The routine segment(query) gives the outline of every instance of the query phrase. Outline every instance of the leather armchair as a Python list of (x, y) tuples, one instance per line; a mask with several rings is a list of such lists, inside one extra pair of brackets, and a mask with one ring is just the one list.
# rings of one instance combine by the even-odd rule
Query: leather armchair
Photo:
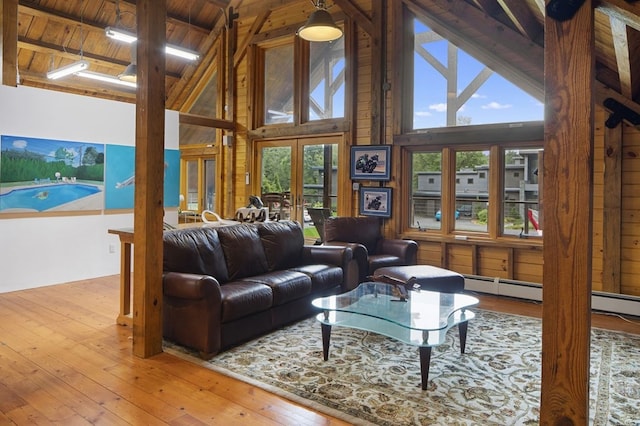
[(414, 240), (392, 239), (384, 238), (381, 232), (381, 223), (378, 217), (330, 217), (325, 220), (323, 245), (332, 245), (347, 246), (351, 248), (359, 270), (358, 274), (359, 282), (365, 282), (367, 276), (373, 274), (375, 270), (382, 267), (412, 265), (416, 265), (418, 244)]

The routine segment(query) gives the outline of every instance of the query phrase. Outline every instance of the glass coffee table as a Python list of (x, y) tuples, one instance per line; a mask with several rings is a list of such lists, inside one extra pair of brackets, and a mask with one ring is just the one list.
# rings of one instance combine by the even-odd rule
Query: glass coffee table
[(366, 282), (361, 284), (354, 290), (338, 295), (314, 299), (312, 305), (323, 310), (316, 318), (321, 323), (324, 361), (328, 360), (330, 338), (332, 326), (341, 326), (368, 331), (387, 336), (419, 348), (421, 375), (421, 386), (423, 390), (427, 389), (429, 367), (432, 347), (442, 344), (449, 329), (457, 325), (459, 330), (461, 354), (465, 350), (468, 321), (474, 318), (475, 314), (467, 309), (480, 303), (477, 298), (459, 293), (441, 293), (416, 289), (406, 290), (403, 285), (397, 285), (375, 282)]

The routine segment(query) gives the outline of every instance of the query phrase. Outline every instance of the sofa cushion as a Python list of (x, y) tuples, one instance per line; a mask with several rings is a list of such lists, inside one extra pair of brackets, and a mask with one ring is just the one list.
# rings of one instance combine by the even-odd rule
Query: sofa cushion
[(242, 278), (262, 274), (266, 272), (268, 267), (265, 255), (259, 235), (257, 227), (250, 224), (241, 224), (217, 228), (218, 235), (225, 256), (229, 279), (233, 281)]
[(266, 222), (260, 225), (258, 229), (267, 261), (269, 271), (274, 271), (286, 269), (293, 266), (298, 265), (302, 262), (302, 252), (304, 244), (304, 237), (302, 229), (298, 222), (292, 221), (281, 221), (279, 222)]
[(297, 271), (303, 273), (309, 277), (311, 281), (311, 292), (317, 292), (341, 285), (343, 281), (343, 271), (341, 267), (331, 265), (315, 264), (305, 265), (291, 268), (292, 271)]
[(242, 279), (244, 281), (265, 285), (270, 287), (273, 295), (273, 306), (281, 305), (290, 301), (301, 298), (308, 295), (311, 291), (312, 287), (312, 283), (310, 277), (303, 273), (291, 270), (281, 270)]
[(270, 287), (259, 283), (242, 281), (233, 281), (220, 286), (220, 290), (222, 303), (222, 323), (227, 322), (269, 309), (272, 305), (273, 295)]
[(369, 272), (371, 273), (379, 268), (395, 266), (400, 266), (405, 265), (404, 260), (397, 256), (383, 254), (377, 255), (370, 255), (368, 259), (369, 263)]
[(163, 235), (163, 271), (181, 272), (214, 276), (220, 284), (229, 281), (225, 258), (217, 232), (214, 228), (187, 228), (167, 231)]

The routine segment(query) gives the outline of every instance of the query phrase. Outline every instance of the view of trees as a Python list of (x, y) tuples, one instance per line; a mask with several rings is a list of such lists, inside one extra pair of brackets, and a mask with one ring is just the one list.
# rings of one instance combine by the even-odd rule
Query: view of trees
[(80, 180), (103, 181), (104, 177), (104, 153), (98, 153), (94, 147), (88, 147), (82, 157), (79, 165), (74, 167), (71, 163), (75, 156), (72, 152), (63, 148), (59, 148), (54, 152), (55, 161), (48, 161), (44, 155), (26, 150), (19, 150), (9, 149), (2, 151), (2, 167), (0, 171), (0, 182), (27, 182), (45, 178), (55, 179), (56, 173), (60, 173), (61, 176), (73, 176)]

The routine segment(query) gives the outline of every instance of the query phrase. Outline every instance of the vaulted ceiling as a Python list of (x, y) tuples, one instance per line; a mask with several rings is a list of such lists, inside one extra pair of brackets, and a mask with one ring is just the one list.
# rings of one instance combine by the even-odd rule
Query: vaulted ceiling
[[(19, 0), (18, 15), (18, 53), (17, 62), (20, 84), (131, 102), (135, 99), (135, 90), (73, 76), (58, 80), (47, 80), (46, 72), (78, 60), (81, 56), (90, 63), (90, 71), (117, 76), (131, 61), (131, 46), (105, 37), (105, 27), (120, 27), (135, 33), (135, 0)], [(544, 86), (544, 26), (545, 0), (401, 0), (415, 13), (430, 17), (433, 29), (472, 54), (478, 54), (483, 62), (503, 74), (509, 74), (524, 88), (540, 97)], [(167, 0), (167, 43), (198, 51), (201, 59), (194, 63), (167, 56), (166, 77), (166, 91), (169, 108), (180, 110), (185, 97), (181, 93), (192, 89), (205, 73), (211, 61), (215, 40), (222, 34), (231, 6), (241, 19), (249, 22), (259, 15), (264, 23), (270, 10), (297, 2), (303, 7), (309, 7), (308, 0)], [(637, 111), (640, 98), (640, 0), (595, 0), (595, 36), (597, 89), (612, 95)], [(370, 16), (360, 8), (361, 0), (329, 0), (330, 12), (349, 16), (364, 29), (371, 28)], [(252, 30), (259, 34), (260, 29), (252, 25)]]

